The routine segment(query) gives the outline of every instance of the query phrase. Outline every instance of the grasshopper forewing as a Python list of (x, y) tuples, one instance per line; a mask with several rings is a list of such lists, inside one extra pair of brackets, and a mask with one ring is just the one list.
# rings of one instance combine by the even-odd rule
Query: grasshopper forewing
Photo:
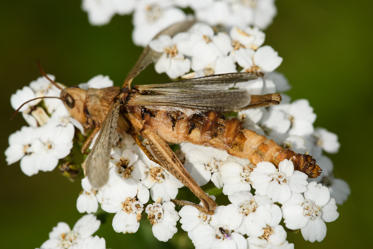
[(107, 182), (108, 178), (108, 172), (111, 149), (116, 142), (118, 141), (119, 137), (116, 129), (117, 129), (119, 115), (120, 105), (120, 101), (116, 100), (113, 104), (102, 125), (99, 133), (91, 152), (89, 154), (84, 163), (85, 175), (87, 175), (90, 182), (93, 187), (98, 188), (102, 186)]
[(134, 87), (140, 92), (130, 97), (128, 103), (129, 106), (134, 105), (150, 107), (154, 107), (158, 106), (169, 107), (185, 108), (194, 110), (223, 112), (238, 111), (250, 108), (255, 107), (259, 104), (264, 105), (278, 104), (281, 100), (280, 94), (252, 95), (245, 89), (235, 88), (235, 83), (244, 82), (249, 85), (250, 83), (246, 81), (255, 80), (258, 76), (247, 73), (228, 73), (202, 77), (199, 78), (183, 80), (176, 82), (162, 84), (140, 85)]

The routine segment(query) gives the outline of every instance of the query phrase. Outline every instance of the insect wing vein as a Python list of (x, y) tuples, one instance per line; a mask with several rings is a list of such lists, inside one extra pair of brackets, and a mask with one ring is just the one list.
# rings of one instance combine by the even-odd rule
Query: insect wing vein
[(129, 102), (129, 105), (156, 106), (169, 106), (204, 110), (227, 111), (238, 111), (246, 108), (250, 103), (250, 94), (248, 90), (235, 88), (235, 83), (257, 79), (257, 76), (249, 73), (231, 73), (225, 74), (215, 75), (185, 80), (177, 82), (160, 84), (144, 85), (136, 86), (140, 94), (135, 94)]
[(120, 105), (120, 101), (115, 101), (110, 111), (107, 115), (103, 123), (100, 131), (93, 147), (85, 162), (86, 174), (90, 182), (93, 187), (98, 188), (102, 186), (107, 182), (109, 175), (109, 164), (111, 148), (115, 144), (118, 139), (118, 135), (116, 129), (119, 115)]

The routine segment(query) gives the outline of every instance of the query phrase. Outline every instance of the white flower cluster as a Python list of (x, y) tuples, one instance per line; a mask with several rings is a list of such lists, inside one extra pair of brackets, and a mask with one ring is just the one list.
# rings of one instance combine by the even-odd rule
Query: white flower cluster
[[(12, 164), (20, 160), (20, 166), (25, 175), (31, 176), (41, 171), (53, 171), (58, 164), (59, 159), (64, 158), (69, 155), (73, 145), (73, 140), (76, 127), (83, 132), (83, 127), (75, 120), (71, 118), (69, 113), (64, 106), (61, 100), (57, 99), (38, 99), (23, 106), (20, 111), (29, 126), (25, 126), (9, 136), (9, 146), (5, 152), (7, 164)], [(45, 77), (40, 77), (36, 80), (31, 82), (29, 85), (24, 87), (11, 96), (11, 105), (16, 110), (20, 105), (29, 100), (38, 97), (48, 96), (59, 97), (61, 90), (54, 86)], [(97, 76), (86, 83), (81, 84), (80, 87), (85, 88), (89, 87), (94, 88), (100, 88), (114, 85), (108, 77)], [(48, 76), (54, 80), (54, 76), (50, 75)]]
[[(11, 164), (20, 160), (20, 165), (22, 170), (26, 175), (30, 176), (42, 171), (51, 171), (57, 166), (58, 160), (67, 156), (70, 152), (73, 145), (72, 140), (74, 136), (74, 127), (72, 123), (68, 112), (59, 99), (40, 99), (29, 103), (22, 107), (20, 111), (29, 126), (22, 127), (20, 130), (12, 134), (9, 138), (9, 147), (5, 152), (7, 163)], [(36, 97), (47, 96), (55, 96), (59, 97), (60, 90), (54, 86), (44, 77), (41, 77), (24, 87), (11, 96), (11, 105), (15, 110), (24, 102)], [(53, 80), (55, 76), (49, 75)]]
[[(295, 171), (292, 161), (283, 160), (277, 168), (270, 162), (259, 163), (256, 167), (247, 160), (235, 158), (220, 150), (186, 143), (180, 145), (185, 158), (185, 166), (200, 186), (211, 182), (227, 196), (231, 204), (218, 207), (214, 215), (207, 215), (190, 206), (183, 207), (178, 214), (170, 200), (176, 197), (180, 183), (160, 167), (148, 159), (137, 147), (131, 137), (124, 138), (121, 144), (112, 154), (110, 183), (98, 191), (92, 190), (83, 179), (84, 192), (78, 198), (77, 206), (79, 211), (95, 212), (99, 202), (103, 210), (114, 213), (113, 226), (115, 231), (126, 233), (137, 231), (141, 214), (144, 209), (152, 226), (155, 237), (162, 241), (167, 241), (177, 232), (176, 225), (180, 215), (180, 222), (197, 248), (293, 248), (293, 244), (287, 242), (285, 229), (281, 224), (282, 220), (287, 228), (293, 230), (300, 229), (305, 240), (312, 241), (322, 241), (326, 234), (326, 222), (331, 222), (337, 219), (338, 215), (336, 203), (343, 204), (349, 193), (349, 188), (345, 181), (333, 178), (331, 161), (322, 152), (334, 153), (338, 151), (339, 145), (336, 135), (321, 128), (314, 129), (313, 124), (316, 117), (307, 100), (300, 100), (290, 103), (290, 97), (283, 95), (284, 103), (272, 107), (242, 111), (238, 114), (245, 128), (254, 130), (273, 139), (280, 144), (297, 152), (312, 155), (319, 161), (323, 171), (323, 175), (314, 180), (308, 179), (307, 175), (299, 171)], [(162, 53), (155, 65), (157, 73), (165, 72), (172, 78), (181, 77), (193, 77), (217, 73), (234, 72), (238, 69), (259, 74), (261, 78), (247, 82), (236, 83), (235, 87), (244, 88), (254, 94), (261, 94), (285, 91), (290, 88), (286, 80), (281, 74), (273, 72), (280, 64), (282, 60), (270, 46), (261, 46), (264, 41), (264, 34), (256, 28), (241, 29), (234, 27), (227, 33), (215, 33), (212, 28), (205, 24), (196, 24), (187, 32), (178, 34), (173, 37), (161, 36), (149, 44), (151, 48)], [(226, 71), (217, 70), (219, 63)], [(150, 191), (151, 200), (147, 205)]]
[[(332, 161), (323, 153), (336, 153), (339, 148), (337, 136), (323, 128), (313, 128), (316, 116), (307, 100), (291, 101), (289, 96), (282, 94), (282, 103), (271, 107), (241, 111), (237, 114), (244, 127), (274, 140), (279, 144), (296, 152), (312, 155), (323, 170), (321, 176), (315, 179), (309, 179), (306, 174), (295, 170), (292, 161), (284, 160), (277, 166), (265, 161), (254, 166), (250, 161), (231, 156), (226, 152), (212, 148), (186, 143), (179, 144), (186, 168), (199, 185), (215, 185), (230, 202), (226, 205), (219, 204), (213, 215), (208, 215), (189, 205), (177, 210), (172, 200), (178, 195), (178, 189), (184, 186), (173, 176), (145, 155), (130, 135), (125, 135), (111, 152), (109, 182), (99, 189), (93, 189), (86, 177), (81, 180), (82, 190), (75, 205), (80, 213), (95, 213), (100, 209), (113, 214), (112, 227), (117, 233), (134, 233), (138, 231), (142, 217), (146, 216), (151, 225), (154, 236), (161, 241), (168, 241), (178, 232), (177, 222), (188, 235), (197, 249), (219, 248), (234, 249), (294, 248), (293, 244), (288, 242), (286, 229), (300, 230), (304, 239), (313, 242), (325, 239), (327, 229), (325, 223), (332, 222), (338, 218), (337, 206), (346, 200), (350, 192), (349, 186), (342, 180), (334, 178)], [(258, 79), (247, 82), (239, 82), (231, 86), (246, 89), (251, 94), (263, 94), (287, 91), (290, 87), (285, 77), (275, 71), (283, 60), (272, 47), (264, 45), (265, 35), (260, 29), (270, 24), (276, 12), (273, 0), (137, 0), (83, 0), (83, 9), (87, 11), (92, 24), (101, 25), (109, 22), (114, 14), (133, 14), (134, 29), (133, 38), (136, 44), (149, 46), (162, 55), (155, 62), (155, 72), (165, 73), (171, 78), (192, 78), (208, 75), (235, 72), (248, 72), (258, 75)], [(60, 100), (45, 99), (27, 104), (20, 110), (29, 125), (9, 137), (9, 147), (5, 153), (8, 164), (21, 160), (21, 170), (29, 176), (42, 171), (51, 171), (57, 166), (58, 160), (67, 156), (73, 146), (75, 127), (84, 132), (81, 126), (71, 118)], [(105, 240), (91, 236), (100, 226), (94, 215), (88, 214), (78, 221), (72, 230), (64, 223), (59, 223), (50, 234), (50, 238), (40, 248), (105, 248)], [(11, 98), (12, 105), (15, 109), (24, 102), (37, 96), (59, 96), (59, 90), (42, 77), (15, 93)], [(170, 24), (186, 19), (191, 11), (202, 23), (197, 23), (190, 30), (172, 36), (163, 35), (151, 41), (152, 37)], [(98, 76), (78, 86), (84, 89), (113, 86), (109, 77)]]
[(224, 152), (211, 148), (185, 143), (182, 148), (186, 158), (186, 166), (194, 177), (200, 183), (205, 183), (210, 180), (218, 187), (222, 187), (224, 194), (228, 196), (231, 204), (224, 206), (219, 206), (216, 212), (212, 217), (201, 213), (194, 207), (183, 207), (180, 212), (182, 228), (187, 231), (196, 248), (213, 248), (222, 246), (218, 248), (293, 248), (293, 245), (287, 242), (285, 229), (280, 225), (282, 218), (287, 228), (292, 230), (301, 229), (304, 239), (312, 242), (323, 240), (326, 234), (325, 222), (331, 222), (337, 219), (338, 215), (335, 198), (331, 197), (331, 191), (325, 186), (314, 181), (309, 182), (305, 173), (295, 170), (292, 162), (288, 160), (281, 161), (277, 169), (272, 163), (263, 162), (253, 166), (248, 161), (229, 156)]
[(230, 73), (240, 71), (260, 74), (269, 73), (275, 70), (281, 64), (282, 59), (274, 49), (269, 46), (262, 46), (265, 39), (265, 34), (257, 28), (253, 28), (247, 27), (243, 29), (236, 27), (232, 27), (229, 33), (225, 32), (214, 32), (213, 28), (206, 24), (197, 23), (187, 32), (180, 33), (172, 37), (163, 35), (149, 43), (150, 47), (154, 50), (162, 54), (160, 58), (155, 64), (155, 68), (158, 73), (166, 73), (171, 78), (176, 78), (181, 76), (188, 78), (215, 74)]
[[(307, 100), (303, 99), (290, 102), (290, 97), (283, 94), (283, 103), (267, 108), (246, 110), (239, 113), (239, 116), (246, 127), (266, 136), (274, 140), (279, 144), (296, 152), (304, 154), (308, 154), (315, 158), (322, 170), (321, 175), (315, 179), (317, 182), (322, 183), (329, 188), (331, 196), (335, 199), (338, 204), (342, 204), (347, 198), (350, 193), (349, 187), (345, 181), (335, 178), (333, 172), (333, 162), (322, 152), (331, 153), (337, 153), (340, 145), (336, 135), (323, 128), (314, 128), (313, 124), (316, 119), (316, 115)], [(286, 85), (280, 82), (285, 78), (278, 78), (279, 74), (275, 74), (276, 78), (272, 78), (279, 92)], [(262, 90), (265, 92), (273, 92), (272, 87)]]
[[(166, 73), (171, 78), (183, 77), (188, 78), (198, 77), (206, 75), (235, 72), (239, 70), (264, 75), (256, 80), (237, 83), (233, 86), (248, 90), (252, 94), (265, 94), (285, 91), (291, 89), (284, 76), (274, 71), (282, 62), (282, 58), (269, 46), (262, 46), (266, 35), (258, 29), (249, 27), (242, 29), (235, 27), (231, 28), (229, 34), (222, 32), (215, 33), (212, 28), (205, 24), (197, 23), (187, 32), (180, 33), (172, 37), (164, 35), (150, 42), (150, 47), (163, 54), (155, 64), (155, 68), (158, 73)], [(238, 113), (239, 117), (244, 123), (244, 127), (253, 130), (274, 140), (278, 143), (299, 153), (312, 155), (319, 163), (323, 170), (322, 174), (317, 180), (326, 184), (330, 189), (332, 196), (336, 198), (337, 203), (342, 204), (347, 198), (350, 191), (348, 185), (342, 180), (333, 178), (333, 164), (327, 156), (323, 155), (323, 151), (330, 153), (336, 153), (339, 148), (339, 143), (336, 135), (323, 128), (314, 128), (313, 124), (316, 119), (316, 115), (307, 100), (301, 99), (291, 103), (289, 96), (282, 94), (282, 104), (271, 107), (245, 110)], [(206, 175), (206, 170), (195, 175), (196, 179), (206, 178), (198, 181), (203, 184), (210, 180)], [(217, 176), (213, 173), (212, 181), (219, 187)], [(198, 155), (202, 153), (196, 148), (191, 154)]]
[(274, 4), (274, 0), (176, 0), (164, 0), (160, 1), (156, 0), (83, 0), (83, 9), (87, 12), (90, 23), (94, 25), (100, 25), (107, 24), (115, 14), (123, 15), (133, 13), (133, 21), (134, 25), (133, 38), (135, 44), (144, 46), (149, 43), (154, 35), (171, 24), (186, 19), (190, 11), (200, 20), (212, 25), (235, 26), (243, 26), (252, 25), (264, 29), (271, 23), (273, 18), (276, 14), (276, 9)]
[(216, 186), (223, 188), (223, 192), (229, 199), (231, 204), (224, 206), (218, 206), (213, 216), (202, 213), (193, 206), (184, 206), (178, 213), (170, 200), (176, 197), (178, 190), (182, 185), (166, 171), (156, 164), (148, 159), (136, 145), (130, 136), (125, 136), (118, 147), (112, 151), (112, 159), (110, 163), (110, 175), (108, 184), (98, 190), (92, 189), (86, 177), (82, 181), (83, 191), (77, 199), (77, 209), (81, 212), (96, 212), (99, 204), (104, 211), (115, 214), (112, 223), (113, 229), (120, 233), (136, 233), (144, 210), (151, 225), (154, 236), (161, 241), (168, 241), (177, 231), (177, 222), (181, 216), (180, 223), (197, 248), (293, 248), (293, 244), (287, 242), (285, 228), (280, 224), (282, 220), (288, 229), (296, 230), (300, 229), (304, 238), (312, 242), (323, 240), (326, 234), (325, 222), (331, 222), (337, 219), (338, 215), (335, 199), (331, 197), (329, 189), (321, 184), (314, 181), (308, 182), (307, 175), (294, 169), (293, 163), (288, 160), (282, 161), (278, 168), (267, 162), (259, 163), (255, 168), (249, 161), (229, 156), (226, 152), (211, 148), (185, 143), (181, 144), (181, 149), (184, 153), (186, 166), (200, 185), (204, 185), (211, 180)]
[(100, 228), (100, 221), (96, 219), (95, 215), (88, 214), (79, 219), (74, 226), (73, 229), (70, 229), (69, 225), (64, 222), (59, 222), (53, 229), (49, 234), (49, 239), (41, 245), (40, 249), (64, 249), (68, 248), (77, 249), (105, 249), (106, 247), (104, 239), (97, 236), (91, 236)]
[[(104, 211), (115, 214), (113, 220), (113, 227), (116, 232), (125, 233), (133, 233), (138, 230), (143, 211), (147, 214), (148, 219), (153, 226), (154, 236), (162, 241), (168, 241), (177, 231), (176, 225), (180, 215), (182, 227), (188, 234), (196, 248), (262, 248), (293, 248), (293, 244), (287, 243), (285, 228), (280, 224), (283, 220), (286, 228), (294, 230), (300, 229), (304, 238), (312, 242), (323, 240), (326, 234), (325, 222), (331, 222), (338, 218), (336, 202), (341, 203), (347, 198), (349, 191), (348, 185), (341, 180), (342, 184), (333, 184), (337, 179), (333, 179), (331, 161), (321, 151), (337, 152), (339, 145), (335, 135), (323, 129), (312, 129), (315, 116), (307, 101), (297, 101), (291, 104), (287, 102), (274, 107), (245, 111), (240, 114), (246, 128), (253, 129), (260, 133), (268, 135), (282, 144), (302, 153), (309, 153), (320, 159), (320, 165), (323, 169), (323, 176), (311, 182), (304, 173), (295, 170), (291, 161), (283, 160), (277, 168), (269, 162), (263, 162), (254, 167), (249, 161), (229, 156), (225, 151), (186, 143), (181, 143), (181, 150), (185, 157), (185, 166), (200, 186), (204, 185), (211, 181), (229, 198), (231, 204), (218, 207), (215, 214), (211, 216), (202, 213), (192, 206), (183, 207), (178, 213), (170, 200), (175, 198), (181, 185), (174, 177), (146, 157), (130, 136), (124, 137), (121, 142), (112, 152), (112, 156), (109, 183), (98, 190), (92, 189), (86, 177), (82, 181), (83, 191), (78, 198), (77, 205), (78, 212), (96, 212), (99, 204)], [(287, 89), (287, 82), (277, 72), (265, 76), (265, 81), (240, 83), (239, 86), (247, 84), (256, 91), (271, 92)], [(278, 110), (282, 110), (282, 118), (277, 117), (277, 123), (271, 120)], [(324, 187), (326, 178), (330, 184)], [(301, 143), (308, 147), (300, 147)]]
[[(344, 181), (333, 178), (331, 161), (322, 152), (336, 153), (339, 146), (336, 136), (324, 129), (312, 127), (316, 117), (307, 100), (300, 100), (290, 103), (290, 98), (283, 94), (284, 103), (274, 107), (241, 111), (238, 117), (243, 120), (244, 127), (265, 135), (298, 152), (310, 154), (317, 158), (323, 170), (323, 175), (314, 181), (309, 181), (304, 173), (294, 170), (293, 162), (286, 160), (281, 162), (278, 168), (268, 162), (262, 162), (255, 167), (247, 160), (235, 158), (222, 151), (213, 148), (184, 143), (180, 147), (185, 157), (185, 166), (199, 185), (203, 186), (211, 181), (216, 187), (220, 188), (230, 201), (229, 205), (218, 207), (214, 215), (207, 215), (190, 206), (185, 206), (178, 212), (171, 200), (175, 199), (182, 184), (166, 171), (146, 157), (130, 136), (123, 137), (120, 143), (112, 150), (109, 182), (99, 190), (92, 189), (87, 178), (82, 179), (83, 190), (77, 200), (77, 208), (79, 212), (95, 213), (100, 205), (103, 211), (114, 214), (112, 225), (114, 230), (119, 233), (135, 233), (138, 229), (144, 211), (152, 227), (154, 236), (162, 241), (168, 241), (177, 231), (177, 223), (179, 219), (182, 226), (197, 248), (294, 248), (286, 239), (286, 233), (281, 221), (285, 224), (286, 228), (294, 230), (300, 229), (304, 238), (312, 242), (323, 240), (326, 234), (325, 222), (333, 222), (338, 216), (336, 203), (342, 203), (347, 197), (350, 190)], [(13, 162), (21, 158), (21, 169), (34, 167), (34, 171), (43, 170), (44, 161), (53, 162), (53, 169), (57, 164), (58, 159), (68, 155), (72, 144), (74, 129), (61, 101), (55, 100), (53, 108), (44, 100), (44, 106), (40, 103), (24, 107), (21, 111), (31, 125), (10, 136), (10, 146), (6, 152), (8, 162)], [(233, 27), (229, 36), (224, 33), (215, 34), (210, 27), (197, 23), (190, 31), (172, 37), (162, 36), (150, 44), (155, 49), (165, 41), (171, 41), (183, 37), (185, 44), (177, 46), (194, 48), (200, 46), (205, 46), (203, 50), (219, 51), (218, 47), (228, 41), (233, 45), (233, 36), (239, 49), (216, 57), (216, 62), (224, 56), (232, 58), (237, 51), (251, 51), (255, 54), (263, 48), (264, 35), (261, 31), (248, 28), (244, 31)], [(252, 61), (255, 69), (242, 67), (262, 74), (262, 78), (248, 82), (237, 83), (235, 87), (242, 87), (255, 94), (277, 92), (290, 89), (286, 79), (278, 73), (272, 71), (280, 64), (281, 60), (275, 52), (262, 54), (263, 64), (254, 63), (253, 57), (245, 58)], [(46, 159), (43, 153), (38, 160), (31, 156), (39, 153), (33, 146), (33, 139), (43, 141), (38, 135), (52, 134), (51, 143), (67, 138), (70, 145), (65, 156), (54, 154)], [(32, 91), (33, 95), (23, 94), (34, 87), (34, 83), (11, 96), (14, 107), (31, 98), (46, 95)], [(88, 82), (79, 85), (82, 89), (113, 86), (109, 77), (97, 76)], [(50, 92), (48, 96), (59, 96), (59, 90), (53, 88), (45, 79), (41, 78), (36, 81), (41, 82), (56, 92)], [(198, 63), (207, 57), (197, 59), (199, 53), (189, 53), (190, 64)], [(188, 69), (183, 72), (192, 77), (200, 75), (202, 71)], [(68, 135), (55, 136), (57, 129), (66, 130), (70, 126)], [(44, 119), (33, 113), (37, 107), (44, 111)], [(156, 69), (166, 59), (162, 55), (155, 65)], [(262, 70), (267, 65), (277, 65), (270, 70)], [(207, 33), (211, 42), (203, 43)], [(30, 129), (29, 133), (17, 134)], [(59, 145), (58, 149), (67, 149)], [(43, 124), (40, 120), (46, 120)]]
[(95, 213), (100, 203), (102, 211), (115, 214), (113, 220), (113, 229), (119, 233), (134, 233), (138, 230), (143, 211), (146, 213), (149, 220), (152, 225), (154, 234), (160, 241), (167, 241), (177, 232), (176, 225), (179, 217), (171, 200), (176, 198), (178, 190), (183, 185), (175, 178), (157, 164), (147, 158), (136, 144), (132, 137), (128, 135), (122, 138), (121, 142), (112, 152), (110, 164), (109, 182), (104, 186), (98, 190), (92, 188), (87, 178), (82, 178), (82, 184), (83, 190), (77, 200), (77, 208), (79, 212)]

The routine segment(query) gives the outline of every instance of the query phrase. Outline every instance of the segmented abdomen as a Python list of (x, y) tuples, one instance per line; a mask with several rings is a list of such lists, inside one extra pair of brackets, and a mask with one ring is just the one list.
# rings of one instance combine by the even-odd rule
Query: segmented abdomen
[(272, 140), (260, 135), (253, 131), (241, 128), (241, 122), (237, 119), (233, 119), (225, 120), (222, 116), (215, 112), (211, 112), (200, 114), (193, 114), (188, 116), (181, 112), (175, 112), (156, 110), (149, 110), (143, 111), (137, 110), (137, 116), (143, 120), (143, 128), (152, 130), (158, 133), (158, 135), (170, 143), (190, 142), (196, 144), (210, 146), (227, 151), (230, 155), (248, 159), (254, 164), (264, 161), (268, 161), (278, 165), (282, 160), (287, 159), (292, 161), (296, 170), (302, 171), (310, 177), (314, 178), (320, 175), (321, 170), (314, 159), (309, 155), (299, 154), (284, 148), (279, 145)]

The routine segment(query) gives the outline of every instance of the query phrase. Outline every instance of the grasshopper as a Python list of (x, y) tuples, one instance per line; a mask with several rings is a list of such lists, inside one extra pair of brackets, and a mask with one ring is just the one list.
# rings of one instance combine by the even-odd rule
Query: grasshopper
[[(100, 89), (90, 89), (86, 90), (75, 87), (69, 87), (63, 88), (53, 81), (49, 79), (53, 84), (61, 88), (60, 98), (72, 117), (81, 123), (85, 129), (92, 130), (81, 151), (86, 152), (93, 139), (97, 135), (94, 145), (84, 163), (83, 168), (93, 187), (99, 188), (105, 184), (108, 180), (110, 152), (119, 137), (119, 132), (126, 132), (132, 135), (136, 142), (149, 158), (160, 165), (184, 184), (197, 197), (201, 200), (201, 205), (175, 199), (175, 203), (182, 205), (193, 205), (203, 212), (211, 214), (216, 209), (216, 204), (199, 186), (184, 167), (169, 145), (185, 142), (213, 147), (227, 151), (231, 155), (248, 159), (254, 164), (264, 161), (269, 161), (277, 165), (284, 159), (290, 159), (294, 164), (295, 169), (302, 171), (311, 177), (317, 177), (321, 171), (315, 160), (309, 155), (298, 154), (277, 144), (273, 141), (248, 129), (243, 129), (240, 122), (237, 118), (227, 119), (221, 113), (279, 104), (282, 97), (278, 94), (252, 95), (246, 90), (228, 87), (235, 83), (256, 79), (261, 76), (250, 73), (233, 73), (214, 75), (161, 84), (138, 85), (132, 86), (133, 79), (161, 54), (155, 52), (148, 46), (144, 50), (136, 63), (126, 78), (122, 87), (111, 87)], [(160, 32), (156, 37), (165, 34), (171, 36), (179, 32), (185, 31), (193, 25), (195, 21), (184, 21), (173, 25)]]

